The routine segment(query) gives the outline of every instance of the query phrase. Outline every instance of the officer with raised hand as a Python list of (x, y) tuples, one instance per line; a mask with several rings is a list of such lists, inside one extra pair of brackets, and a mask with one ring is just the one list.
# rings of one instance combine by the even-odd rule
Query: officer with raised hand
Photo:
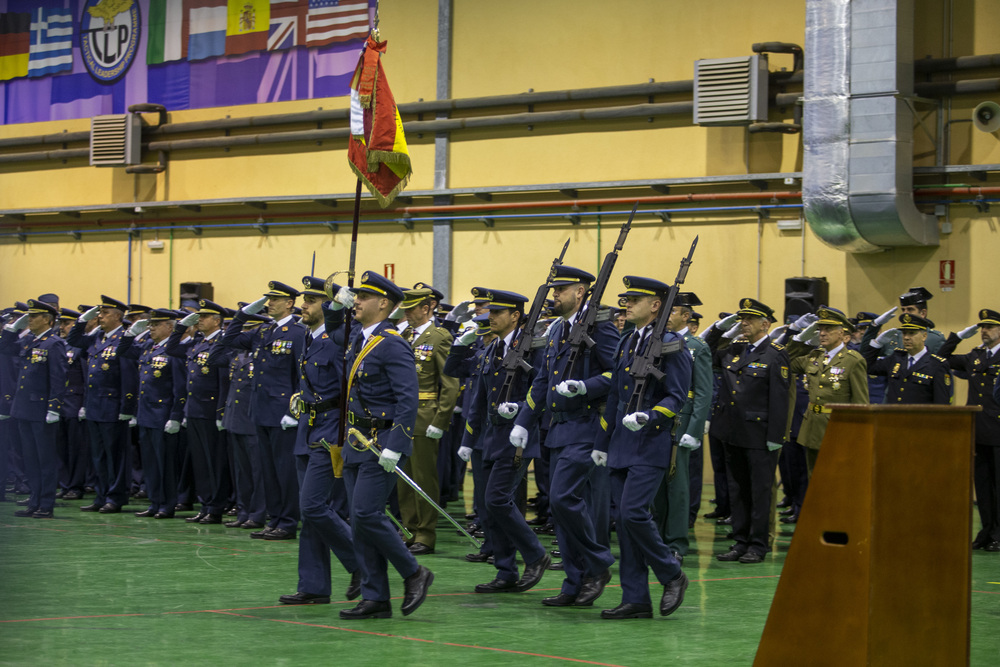
[[(224, 396), (221, 376), (228, 363), (227, 356), (212, 355), (221, 344), (222, 334), (221, 326), (229, 310), (213, 301), (201, 299), (198, 310), (176, 322), (164, 349), (169, 356), (184, 360), (186, 373), (186, 396), (184, 404), (187, 443), (196, 494), (203, 506), (196, 515), (184, 519), (190, 523), (219, 524), (229, 496), (231, 487), (227, 450), (220, 429)], [(197, 334), (185, 343), (187, 328), (193, 325), (197, 327)]]
[[(71, 330), (66, 341), (70, 346), (87, 350), (88, 369), (85, 401), (82, 410), (87, 421), (93, 462), (96, 473), (95, 502), (81, 507), (81, 511), (98, 511), (102, 513), (118, 513), (128, 500), (131, 471), (126, 454), (129, 441), (128, 423), (136, 415), (138, 380), (136, 365), (133, 361), (121, 358), (117, 350), (124, 336), (123, 320), (127, 307), (122, 301), (103, 295), (100, 304), (83, 313)], [(85, 331), (89, 321), (98, 318), (99, 325), (93, 336), (88, 337)]]
[[(620, 549), (619, 577), (622, 585), (622, 602), (617, 607), (601, 611), (601, 618), (613, 620), (653, 617), (649, 586), (649, 567), (664, 588), (658, 611), (664, 616), (672, 614), (682, 603), (688, 580), (670, 549), (661, 538), (649, 509), (671, 463), (675, 418), (683, 409), (691, 386), (692, 360), (680, 333), (664, 330), (659, 338), (653, 333), (670, 286), (656, 279), (626, 275), (623, 280), (626, 290), (618, 296), (626, 299), (626, 318), (635, 328), (622, 339), (615, 356), (606, 408), (601, 420), (601, 432), (591, 454), (594, 464), (609, 467)], [(658, 370), (662, 375), (633, 401), (636, 380), (630, 372), (636, 359), (654, 345), (663, 345)], [(681, 508), (686, 528), (687, 504)]]
[[(66, 389), (66, 366), (65, 343), (57, 334), (56, 321), (59, 314), (58, 308), (42, 301), (29, 299), (27, 313), (5, 327), (0, 341), (0, 354), (20, 357), (20, 371), (10, 411), (11, 416), (17, 420), (21, 438), (23, 462), (31, 494), (26, 509), (15, 511), (15, 516), (41, 518), (52, 518), (58, 477), (57, 436), (63, 399)], [(22, 328), (28, 328), (32, 335), (25, 345), (20, 345), (19, 332)]]
[[(289, 403), (299, 384), (298, 362), (304, 348), (307, 327), (294, 320), (293, 309), (300, 291), (277, 281), (271, 281), (263, 297), (239, 310), (223, 334), (222, 343), (232, 350), (250, 350), (254, 359), (254, 380), (252, 398), (252, 411), (258, 431), (258, 442), (263, 458), (262, 467), (269, 524), (262, 532), (250, 534), (253, 538), (272, 540), (296, 539), (299, 518), (298, 485), (294, 452), (298, 420), (290, 414)], [(248, 332), (242, 327), (248, 315), (259, 313), (265, 305), (273, 321)]]
[[(66, 379), (67, 388), (60, 414), (58, 442), (59, 456), (62, 468), (60, 474), (60, 487), (63, 491), (62, 499), (67, 500), (78, 500), (83, 498), (90, 455), (89, 443), (84, 423), (79, 419), (79, 413), (83, 405), (86, 376), (85, 358), (79, 349), (66, 345), (67, 366)], [(67, 308), (61, 308), (59, 320), (60, 335), (65, 340), (81, 312)]]
[[(926, 288), (917, 286), (900, 295), (898, 311), (901, 314), (908, 314), (929, 320), (927, 302), (934, 297)], [(903, 344), (901, 328), (887, 330), (881, 340), (886, 351), (902, 348)], [(944, 343), (945, 339), (942, 333), (933, 328), (933, 322), (927, 331), (925, 346), (931, 353), (936, 353), (939, 347)], [(894, 308), (883, 314), (873, 322), (877, 334), (882, 325), (889, 321), (898, 308)]]
[(362, 600), (356, 607), (339, 611), (341, 619), (387, 618), (392, 615), (387, 568), (389, 562), (404, 579), (403, 615), (411, 615), (423, 602), (434, 577), (431, 571), (417, 562), (400, 538), (385, 512), (386, 504), (397, 480), (393, 472), (404, 457), (410, 455), (419, 399), (415, 361), (412, 348), (396, 331), (387, 317), (404, 297), (399, 287), (376, 272), (366, 271), (354, 291), (341, 289), (333, 300), (346, 306), (353, 302), (354, 324), (345, 363), (349, 369), (347, 391), (348, 423), (381, 450), (377, 454), (350, 436), (343, 450), (344, 478), (347, 488), (355, 548), (362, 571)]
[[(981, 529), (972, 543), (972, 548), (992, 552), (1000, 552), (1000, 403), (994, 393), (994, 388), (1000, 378), (1000, 311), (985, 308), (978, 311), (979, 322), (949, 336), (937, 353), (948, 362), (957, 376), (969, 381), (967, 405), (982, 405), (982, 410), (976, 414), (974, 476), (977, 504), (981, 520)], [(964, 354), (954, 354), (959, 341), (974, 338), (978, 332), (981, 344)]]
[[(947, 363), (943, 358), (931, 353), (925, 345), (934, 323), (927, 319), (907, 312), (899, 316), (902, 347), (894, 349), (890, 347), (894, 329), (878, 334), (879, 326), (872, 326), (866, 332), (861, 344), (861, 352), (867, 364), (869, 374), (887, 376), (885, 404), (934, 404), (947, 405), (952, 403), (951, 373)], [(885, 356), (880, 355), (887, 350), (891, 351)]]

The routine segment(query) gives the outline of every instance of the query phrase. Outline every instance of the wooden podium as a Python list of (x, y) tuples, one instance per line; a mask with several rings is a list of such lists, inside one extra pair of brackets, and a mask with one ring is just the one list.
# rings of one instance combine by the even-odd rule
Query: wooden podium
[(753, 664), (762, 666), (789, 665), (961, 665), (969, 662), (971, 563), (971, 515), (974, 420), (979, 407), (915, 405), (835, 405)]

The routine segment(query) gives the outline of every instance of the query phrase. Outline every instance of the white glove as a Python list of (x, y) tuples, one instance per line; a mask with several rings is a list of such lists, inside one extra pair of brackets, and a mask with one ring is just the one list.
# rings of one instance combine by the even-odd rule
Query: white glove
[(701, 441), (695, 438), (689, 434), (685, 434), (681, 436), (678, 445), (682, 447), (692, 450), (692, 451), (698, 449), (701, 445)]
[(262, 297), (257, 300), (248, 304), (241, 309), (244, 314), (257, 314), (263, 309), (268, 300), (268, 297)]
[(717, 329), (725, 331), (732, 327), (739, 319), (738, 315), (734, 313), (724, 318), (717, 321), (713, 326)]
[(873, 322), (873, 326), (879, 327), (889, 321), (898, 309), (898, 307), (894, 306), (889, 310), (877, 317)]
[(888, 341), (898, 330), (894, 328), (885, 331), (881, 333), (873, 341), (869, 342), (872, 347), (881, 348), (885, 346)]
[(383, 449), (379, 457), (378, 462), (383, 468), (387, 472), (391, 473), (395, 470), (401, 457), (400, 453), (387, 449)]
[(179, 432), (181, 425), (177, 420), (168, 420), (165, 425), (164, 432), (168, 434), (175, 434)]
[(453, 308), (445, 317), (445, 321), (451, 321), (461, 323), (471, 320), (474, 315), (475, 308), (471, 301), (462, 301)]
[(568, 397), (581, 396), (586, 395), (587, 391), (586, 385), (583, 381), (575, 380), (568, 380), (561, 382), (556, 386), (556, 390), (561, 396)]
[(348, 308), (353, 307), (356, 295), (353, 291), (346, 287), (341, 287), (336, 294), (331, 304), (331, 308), (334, 310), (340, 310), (346, 307)]
[(133, 417), (129, 420), (128, 424), (129, 428), (135, 428), (137, 425), (137, 417)]
[(0, 415), (0, 421), (6, 420), (10, 418), (10, 415)]
[(606, 466), (608, 457), (607, 453), (596, 450), (592, 450), (591, 454), (591, 458), (595, 466)]
[(83, 421), (86, 417), (86, 411), (85, 407), (81, 407), (78, 413), (78, 419)]
[(119, 413), (118, 418), (119, 421), (129, 421), (135, 416), (123, 413)]
[(22, 330), (27, 326), (28, 322), (28, 315), (26, 314), (20, 317), (16, 320), (5, 326), (4, 329), (8, 331), (14, 332), (18, 332)]
[(215, 423), (218, 431), (224, 431), (225, 429), (223, 425), (223, 421), (221, 419), (217, 419)]
[(809, 342), (816, 337), (818, 341), (818, 332), (816, 329), (816, 323), (809, 325), (803, 330), (796, 334), (793, 338), (795, 341), (809, 344)]
[(783, 446), (779, 443), (768, 441), (766, 443), (767, 450), (771, 452), (779, 450)]
[(497, 409), (498, 414), (505, 419), (513, 419), (517, 414), (519, 410), (519, 405), (514, 402), (506, 402), (500, 404)]
[(389, 315), (389, 319), (394, 320), (398, 320), (404, 317), (404, 310), (401, 306), (397, 306)]
[(91, 321), (96, 317), (100, 310), (100, 306), (93, 306), (93, 307), (84, 312), (79, 318), (78, 321), (87, 322)]
[(283, 415), (281, 419), (280, 424), (283, 431), (289, 428), (297, 428), (298, 424), (297, 420), (288, 415)]
[(803, 331), (818, 321), (819, 317), (812, 313), (806, 313), (798, 318), (793, 322), (791, 323), (790, 328), (796, 331)]
[(60, 416), (58, 411), (48, 410), (46, 414), (45, 421), (47, 424), (51, 424), (59, 422)]
[(964, 340), (968, 339), (974, 336), (977, 332), (979, 328), (979, 324), (975, 324), (960, 331), (958, 334), (959, 337)]
[(640, 430), (648, 422), (649, 416), (646, 412), (636, 412), (627, 415), (622, 419), (622, 423), (625, 427), (634, 432)]
[(186, 417), (181, 419), (181, 427), (186, 428), (187, 426), (187, 421)]
[(466, 462), (470, 461), (472, 452), (472, 448), (465, 446), (461, 446), (458, 450), (457, 454), (460, 459)]
[(510, 442), (515, 448), (522, 449), (526, 447), (528, 437), (528, 433), (527, 429), (520, 425), (515, 425), (512, 430), (509, 437)]
[(428, 425), (425, 433), (426, 437), (437, 440), (443, 437), (444, 432), (443, 430), (432, 425)]
[(457, 345), (462, 346), (467, 346), (473, 343), (477, 337), (476, 333), (478, 325), (470, 320), (470, 321), (463, 325), (460, 335), (456, 342)]
[(123, 336), (130, 337), (135, 337), (143, 333), (149, 329), (150, 322), (147, 318), (142, 320), (139, 320), (132, 324)]
[(727, 339), (731, 339), (735, 338), (740, 334), (741, 330), (741, 323), (737, 323), (730, 328), (724, 333), (722, 337)]
[(179, 321), (179, 324), (185, 327), (189, 327), (197, 323), (201, 316), (197, 313), (191, 313)]

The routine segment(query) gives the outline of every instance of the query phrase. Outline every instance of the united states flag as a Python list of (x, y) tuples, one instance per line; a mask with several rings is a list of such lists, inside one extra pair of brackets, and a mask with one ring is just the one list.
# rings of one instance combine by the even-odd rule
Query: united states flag
[(42, 76), (65, 70), (72, 69), (73, 16), (68, 10), (39, 8), (34, 10), (31, 15), (29, 55), (28, 64), (28, 76), (33, 77)]
[(332, 43), (365, 38), (370, 30), (369, 0), (309, 0), (306, 18), (306, 46), (314, 47)]

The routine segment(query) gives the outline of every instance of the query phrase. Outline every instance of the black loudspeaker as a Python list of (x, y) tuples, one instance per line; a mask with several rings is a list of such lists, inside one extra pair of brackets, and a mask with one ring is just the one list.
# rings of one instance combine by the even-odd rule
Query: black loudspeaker
[(197, 301), (200, 299), (214, 300), (214, 289), (212, 283), (194, 282), (184, 282), (180, 284), (180, 299), (181, 307), (184, 307), (184, 301)]
[(814, 312), (821, 306), (829, 304), (829, 286), (826, 277), (795, 277), (785, 279), (785, 306), (784, 313), (785, 323), (791, 317), (796, 318), (804, 314)]

